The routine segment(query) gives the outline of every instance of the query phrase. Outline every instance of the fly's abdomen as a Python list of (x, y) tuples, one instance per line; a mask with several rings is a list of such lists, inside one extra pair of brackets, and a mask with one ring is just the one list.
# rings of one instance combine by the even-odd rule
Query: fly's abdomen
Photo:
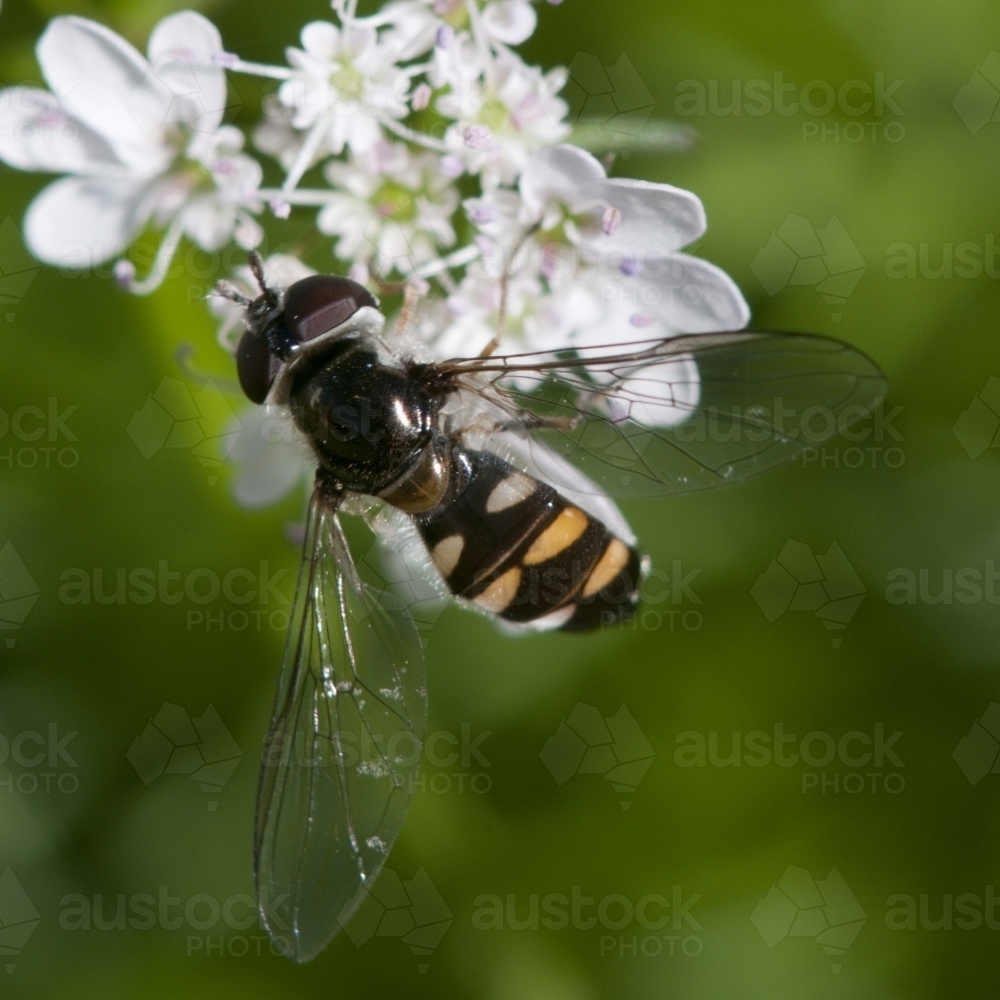
[(416, 522), (436, 566), (452, 592), (511, 622), (544, 624), (572, 631), (588, 630), (632, 617), (637, 604), (641, 559), (637, 551), (610, 533), (605, 525), (568, 501), (550, 486), (516, 469), (489, 452), (466, 452), (461, 456), (467, 471), (463, 490)]

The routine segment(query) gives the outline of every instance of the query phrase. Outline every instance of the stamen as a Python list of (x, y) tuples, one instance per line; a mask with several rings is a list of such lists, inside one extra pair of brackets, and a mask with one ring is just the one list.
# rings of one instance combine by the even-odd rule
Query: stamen
[(286, 191), (281, 189), (261, 188), (257, 193), (263, 198), (267, 199), (274, 212), (274, 202), (288, 205), (321, 207), (325, 205), (339, 193), (333, 190), (311, 189), (296, 189), (292, 191)]
[(414, 270), (411, 276), (411, 281), (420, 278), (427, 278), (451, 269), (465, 266), (478, 258), (481, 254), (481, 248), (475, 245), (469, 245), (445, 257), (429, 262)]
[(147, 277), (139, 281), (135, 280), (135, 270), (128, 261), (129, 267), (116, 267), (116, 277), (129, 292), (138, 295), (146, 295), (156, 290), (162, 283), (183, 235), (183, 226), (182, 219), (179, 215), (174, 218), (163, 237), (151, 270)]
[(212, 61), (223, 69), (246, 74), (281, 80), (291, 79), (295, 72), (289, 68), (272, 66), (243, 60), (235, 54), (226, 52), (213, 53)]

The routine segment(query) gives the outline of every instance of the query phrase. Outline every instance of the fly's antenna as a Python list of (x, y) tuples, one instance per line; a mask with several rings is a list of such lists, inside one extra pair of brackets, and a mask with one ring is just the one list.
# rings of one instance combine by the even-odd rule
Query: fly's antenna
[(214, 293), (226, 299), (245, 307), (251, 306), (252, 300), (240, 291), (237, 287), (227, 280), (221, 279), (216, 284), (214, 288)]
[(223, 279), (216, 283), (214, 290), (216, 294), (243, 307), (245, 311), (243, 321), (245, 327), (263, 336), (270, 351), (277, 357), (283, 360), (288, 358), (298, 346), (281, 319), (282, 290), (268, 286), (264, 270), (264, 261), (255, 249), (248, 252), (248, 263), (261, 294), (255, 298), (251, 298), (230, 281)]
[(265, 277), (263, 260), (256, 249), (251, 249), (248, 253), (248, 263), (256, 281), (263, 295), (268, 296), (274, 293), (268, 288)]
[(519, 239), (506, 263), (500, 281), (500, 299), (498, 313), (497, 330), (494, 336), (482, 351), (480, 357), (489, 357), (495, 352), (501, 341), (505, 331), (507, 319), (509, 290), (509, 283), (515, 259), (531, 237), (541, 228), (541, 220), (530, 227)]

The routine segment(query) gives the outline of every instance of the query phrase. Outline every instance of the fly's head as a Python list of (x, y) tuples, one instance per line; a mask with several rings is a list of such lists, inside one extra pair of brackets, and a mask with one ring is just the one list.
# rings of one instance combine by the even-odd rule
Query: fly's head
[(249, 253), (249, 264), (262, 294), (251, 300), (228, 282), (220, 282), (216, 289), (217, 293), (244, 306), (246, 329), (239, 343), (236, 354), (237, 373), (242, 390), (251, 401), (262, 405), (271, 396), (276, 385), (290, 381), (286, 377), (300, 360), (317, 350), (334, 335), (355, 325), (360, 333), (379, 331), (384, 321), (377, 300), (360, 284), (347, 278), (331, 275), (312, 275), (296, 282), (283, 292), (268, 286), (264, 275), (263, 262), (256, 250)]

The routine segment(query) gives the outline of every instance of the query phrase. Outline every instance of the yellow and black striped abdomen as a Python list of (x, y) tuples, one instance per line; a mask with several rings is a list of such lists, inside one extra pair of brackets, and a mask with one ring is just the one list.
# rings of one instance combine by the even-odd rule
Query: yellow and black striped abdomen
[(512, 623), (537, 623), (551, 615), (545, 624), (571, 631), (588, 630), (632, 617), (637, 603), (641, 559), (637, 551), (615, 536), (600, 522), (564, 498), (556, 490), (488, 452), (463, 452), (464, 488), (440, 506), (415, 520), (435, 564), (451, 591)]

